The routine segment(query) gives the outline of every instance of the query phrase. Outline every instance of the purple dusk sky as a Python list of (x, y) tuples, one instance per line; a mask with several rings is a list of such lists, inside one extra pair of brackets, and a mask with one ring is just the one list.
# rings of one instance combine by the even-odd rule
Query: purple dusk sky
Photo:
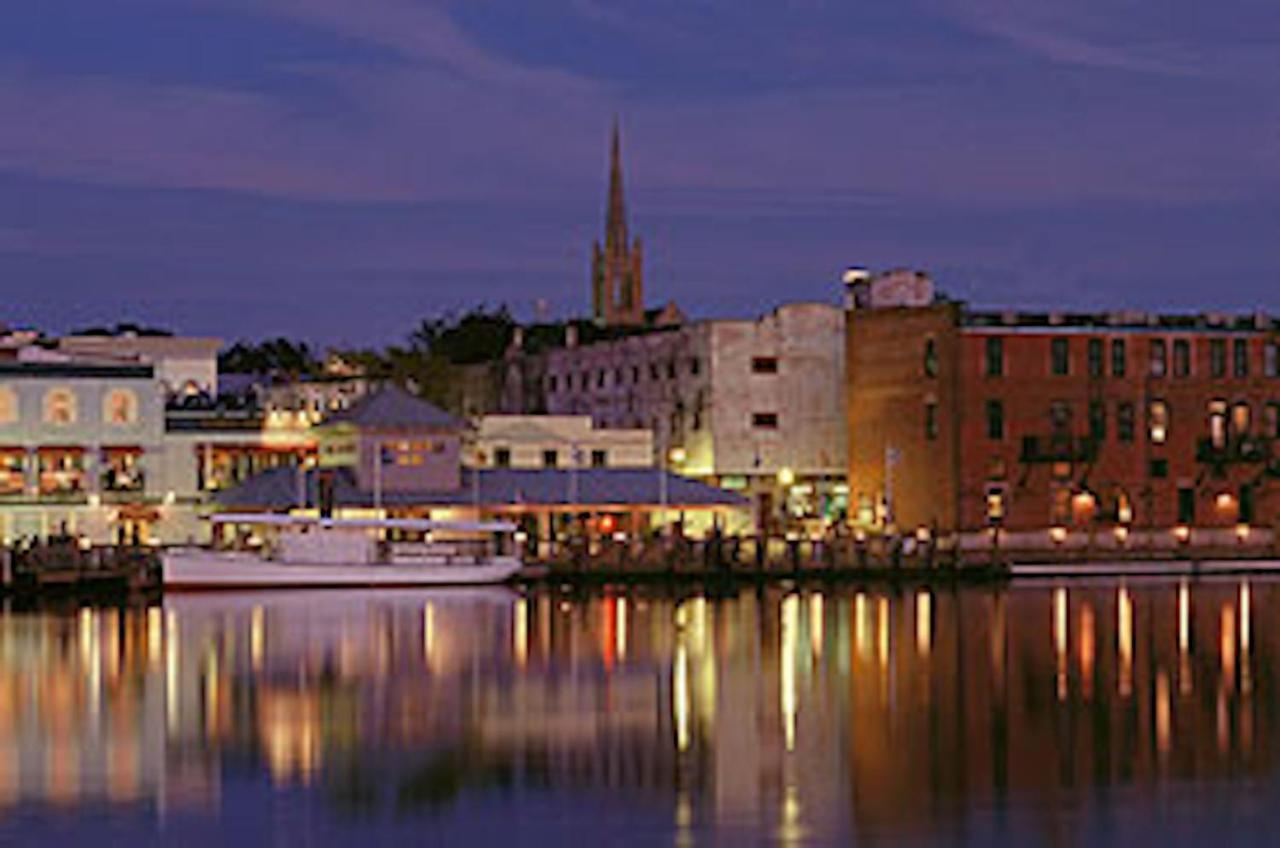
[(1280, 97), (1280, 7), (1271, 0), (901, 0), (894, 2), (687, 0), (44, 0), (9, 4), (0, 33), (0, 263), (5, 321), (60, 331), (91, 323), (136, 320), (232, 338), (281, 333), (332, 343), (379, 343), (401, 338), (421, 317), (482, 302), (506, 302), (526, 317), (543, 297), (557, 316), (586, 312), (588, 245), (602, 225), (608, 128), (621, 116), (633, 230), (646, 240), (649, 300), (677, 299), (692, 315), (750, 315), (785, 299), (832, 299), (844, 265), (907, 265), (930, 269), (946, 292), (986, 305), (1245, 310), (1280, 307), (1272, 295), (1280, 270)]

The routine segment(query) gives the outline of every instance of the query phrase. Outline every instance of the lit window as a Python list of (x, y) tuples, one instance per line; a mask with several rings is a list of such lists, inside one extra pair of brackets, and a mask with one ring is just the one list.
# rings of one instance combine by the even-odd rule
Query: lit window
[(1251, 409), (1248, 403), (1242, 401), (1233, 405), (1232, 410), (1231, 425), (1233, 433), (1237, 435), (1243, 435), (1249, 432), (1251, 424)]
[(1149, 436), (1150, 440), (1153, 444), (1163, 444), (1167, 441), (1169, 426), (1169, 406), (1164, 400), (1152, 400), (1148, 409)]
[(69, 389), (61, 388), (47, 390), (44, 396), (43, 409), (43, 419), (45, 423), (62, 426), (74, 423), (77, 416), (77, 407), (75, 395)]
[(0, 424), (9, 424), (16, 423), (19, 419), (19, 408), (17, 396), (11, 388), (4, 386), (0, 388)]
[(103, 409), (103, 418), (106, 423), (113, 425), (127, 425), (136, 423), (138, 416), (138, 402), (136, 394), (132, 390), (122, 389), (116, 389), (108, 392), (104, 400)]
[(1227, 434), (1227, 404), (1225, 400), (1218, 399), (1209, 402), (1209, 429), (1211, 444), (1216, 448), (1220, 449), (1225, 446)]

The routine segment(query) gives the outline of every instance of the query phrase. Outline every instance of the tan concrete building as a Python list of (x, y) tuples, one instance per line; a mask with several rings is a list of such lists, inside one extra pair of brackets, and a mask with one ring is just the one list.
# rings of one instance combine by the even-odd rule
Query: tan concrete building
[(464, 455), (464, 462), (471, 466), (519, 468), (652, 467), (654, 460), (652, 432), (644, 428), (619, 429), (595, 427), (589, 415), (492, 415), (481, 418)]

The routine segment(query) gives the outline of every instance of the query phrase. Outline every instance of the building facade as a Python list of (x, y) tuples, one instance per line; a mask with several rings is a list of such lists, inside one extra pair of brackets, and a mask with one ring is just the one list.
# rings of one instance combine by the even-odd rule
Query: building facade
[(479, 419), (464, 455), (464, 463), (474, 466), (500, 468), (641, 468), (654, 466), (653, 433), (645, 428), (623, 429), (595, 427), (590, 416), (514, 415), (489, 415)]
[(931, 296), (882, 297), (875, 305), (853, 296), (847, 322), (849, 465), (855, 519), (865, 524), (967, 530), (998, 526), (1012, 530), (1092, 533), (1169, 530), (1184, 536), (1199, 528), (1236, 529), (1272, 525), (1280, 513), (1280, 456), (1273, 451), (1280, 426), (1280, 325), (1266, 316), (1002, 313), (977, 311)]
[(652, 432), (656, 462), (690, 476), (751, 495), (761, 524), (785, 523), (789, 518), (839, 518), (845, 508), (844, 315), (838, 307), (819, 303), (787, 304), (758, 319), (704, 321), (579, 346), (571, 337), (566, 344), (538, 355), (528, 369), (542, 376), (538, 394), (524, 391), (521, 402), (554, 415), (586, 415), (600, 428), (646, 428)]
[(170, 463), (164, 447), (164, 394), (151, 365), (110, 365), (49, 361), (0, 363), (0, 528), (6, 541), (62, 533), (85, 535), (99, 541), (150, 539), (165, 510), (175, 502)]

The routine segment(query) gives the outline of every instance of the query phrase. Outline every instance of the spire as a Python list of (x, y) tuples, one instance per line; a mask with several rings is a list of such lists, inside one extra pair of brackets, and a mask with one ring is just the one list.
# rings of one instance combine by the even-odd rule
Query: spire
[(621, 160), (620, 132), (618, 122), (615, 117), (613, 129), (610, 164), (610, 179), (605, 241), (607, 247), (617, 247), (625, 250), (627, 245), (627, 228)]

